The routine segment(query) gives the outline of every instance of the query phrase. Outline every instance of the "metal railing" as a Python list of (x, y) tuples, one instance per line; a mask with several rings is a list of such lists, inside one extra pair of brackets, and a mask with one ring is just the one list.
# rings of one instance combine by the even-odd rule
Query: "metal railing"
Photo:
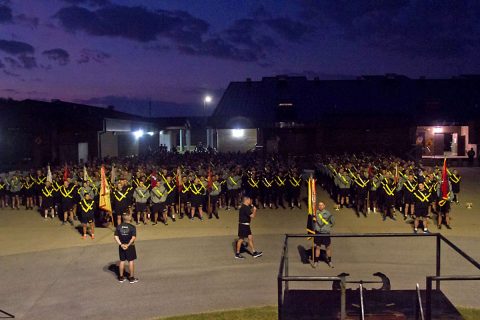
[(435, 280), (437, 284), (441, 281), (471, 281), (480, 280), (480, 276), (467, 276), (452, 275), (448, 276), (426, 276), (426, 290), (425, 303), (426, 307), (425, 314), (425, 320), (432, 320), (432, 282)]
[(360, 302), (361, 314), (361, 320), (365, 320), (365, 308), (364, 303), (363, 288), (363, 284), (360, 284), (359, 287)]
[[(426, 276), (425, 315), (424, 313), (419, 288), (417, 283), (417, 296), (418, 312), (421, 319), (432, 320), (432, 285), (435, 280), (435, 290), (440, 290), (441, 281), (456, 281), (480, 280), (480, 275), (457, 275), (441, 276), (441, 245), (442, 241), (479, 270), (480, 270), (480, 263), (475, 260), (442, 235), (438, 233), (419, 234), (401, 233), (367, 233), (365, 234), (318, 234), (314, 235), (298, 234), (286, 234), (283, 248), (277, 280), (278, 290), (278, 310), (279, 320), (283, 320), (283, 314), (284, 292), (289, 291), (289, 282), (304, 281), (338, 281), (341, 289), (341, 308), (340, 313), (341, 319), (346, 319), (346, 304), (345, 285), (348, 283), (361, 283), (366, 283), (369, 281), (346, 281), (344, 277), (320, 276), (289, 276), (288, 238), (295, 238), (329, 237), (334, 238), (394, 238), (413, 237), (419, 239), (427, 237), (436, 237), (436, 246), (435, 255), (436, 259), (435, 268), (435, 276)], [(362, 314), (362, 320), (364, 315), (363, 295), (361, 292)]]
[(416, 294), (415, 313), (415, 319), (418, 320), (425, 320), (424, 316), (423, 307), (421, 296), (421, 293), (418, 282), (416, 285)]

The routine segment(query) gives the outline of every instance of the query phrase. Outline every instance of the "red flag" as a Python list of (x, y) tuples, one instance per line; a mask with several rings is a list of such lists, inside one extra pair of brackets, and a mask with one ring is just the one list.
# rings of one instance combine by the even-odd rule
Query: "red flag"
[(178, 190), (181, 191), (182, 189), (182, 183), (181, 172), (180, 168), (177, 168), (177, 173), (176, 178), (177, 182), (176, 180)]
[(395, 183), (398, 183), (398, 165), (396, 165), (395, 168), (395, 174), (394, 179)]
[(69, 176), (69, 172), (68, 169), (67, 164), (65, 164), (64, 171), (63, 180), (66, 181), (67, 181)]
[(207, 188), (208, 190), (212, 190), (211, 189), (213, 185), (213, 180), (211, 168), (209, 167), (208, 171)]
[(152, 171), (151, 178), (151, 186), (152, 188), (156, 187), (157, 183), (157, 179), (155, 171)]
[(441, 196), (443, 200), (447, 200), (449, 199), (449, 195), (448, 172), (446, 164), (446, 159), (445, 157), (444, 161), (442, 173), (441, 192)]

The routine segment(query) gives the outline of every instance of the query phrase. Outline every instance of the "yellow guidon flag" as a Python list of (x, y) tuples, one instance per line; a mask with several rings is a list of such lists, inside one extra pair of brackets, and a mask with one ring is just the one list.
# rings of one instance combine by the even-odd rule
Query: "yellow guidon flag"
[(311, 177), (308, 180), (308, 213), (307, 224), (306, 229), (308, 234), (315, 234), (314, 225), (315, 220), (316, 216), (315, 214), (316, 212), (316, 180)]
[(101, 184), (100, 191), (99, 204), (99, 208), (109, 213), (112, 213), (112, 209), (110, 197), (110, 188), (106, 179), (105, 168), (102, 164), (101, 171)]

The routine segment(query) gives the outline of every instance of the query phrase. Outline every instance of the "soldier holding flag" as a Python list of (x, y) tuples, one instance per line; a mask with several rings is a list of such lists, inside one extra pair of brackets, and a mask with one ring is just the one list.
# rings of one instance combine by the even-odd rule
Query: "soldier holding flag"
[[(332, 228), (334, 224), (334, 216), (328, 211), (326, 209), (325, 203), (319, 201), (313, 222), (313, 226), (316, 234), (324, 234), (322, 235), (330, 234)], [(314, 237), (315, 249), (315, 257), (314, 262), (317, 263), (320, 258), (320, 252), (322, 244), (325, 248), (326, 252), (326, 261), (329, 267), (333, 268), (332, 260), (332, 256), (331, 239), (329, 236), (325, 236), (321, 237)]]
[(444, 163), (442, 173), (442, 179), (440, 183), (439, 182), (440, 186), (437, 191), (438, 199), (439, 212), (438, 213), (438, 223), (437, 225), (438, 229), (441, 229), (443, 222), (444, 218), (447, 229), (451, 229), (450, 222), (450, 214), (449, 216), (450, 208), (450, 204), (453, 198), (452, 191), (452, 187), (448, 175), (448, 170), (446, 164), (446, 159), (444, 159)]

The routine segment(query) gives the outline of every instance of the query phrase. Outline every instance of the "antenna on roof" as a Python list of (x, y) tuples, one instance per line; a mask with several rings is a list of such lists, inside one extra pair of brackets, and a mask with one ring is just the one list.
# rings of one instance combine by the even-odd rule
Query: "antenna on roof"
[(150, 97), (149, 102), (149, 118), (153, 117), (152, 116), (151, 100), (151, 99)]

